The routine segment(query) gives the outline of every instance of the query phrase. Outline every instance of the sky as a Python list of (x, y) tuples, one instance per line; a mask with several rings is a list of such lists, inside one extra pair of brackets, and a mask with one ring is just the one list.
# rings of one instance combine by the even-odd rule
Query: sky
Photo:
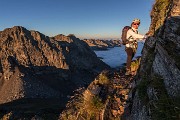
[(40, 32), (48, 36), (54, 36), (58, 34), (65, 34), (63, 35), (73, 34), (77, 37), (81, 39), (89, 38), (96, 39), (120, 39), (121, 35), (122, 28), (127, 25), (130, 25), (134, 18), (138, 18), (141, 20), (141, 24), (139, 28), (139, 33), (144, 34), (148, 31), (150, 24), (151, 19), (150, 18), (150, 14), (154, 0), (0, 0), (0, 32), (6, 28), (10, 28), (14, 26), (22, 26), (29, 30), (35, 30)]

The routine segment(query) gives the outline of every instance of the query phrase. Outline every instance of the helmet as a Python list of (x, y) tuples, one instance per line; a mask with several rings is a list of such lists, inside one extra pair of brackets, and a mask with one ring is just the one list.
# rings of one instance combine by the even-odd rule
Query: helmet
[(137, 18), (133, 20), (132, 23), (140, 23), (140, 19)]

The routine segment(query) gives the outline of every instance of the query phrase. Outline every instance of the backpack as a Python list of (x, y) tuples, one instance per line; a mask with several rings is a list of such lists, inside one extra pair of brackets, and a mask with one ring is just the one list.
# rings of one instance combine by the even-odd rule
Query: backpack
[(128, 39), (126, 39), (127, 33), (128, 30), (132, 28), (129, 26), (125, 26), (122, 30), (122, 34), (121, 38), (122, 40), (122, 44), (125, 45), (128, 43)]

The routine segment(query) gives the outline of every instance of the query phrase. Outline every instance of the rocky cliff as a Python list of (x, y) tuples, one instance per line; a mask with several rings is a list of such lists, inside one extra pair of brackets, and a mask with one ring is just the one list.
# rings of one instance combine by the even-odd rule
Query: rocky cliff
[(5, 103), (11, 102), (15, 100), (18, 100), (26, 98), (30, 99), (41, 98), (60, 98), (60, 104), (65, 105), (65, 101), (63, 101), (67, 99), (67, 96), (72, 94), (74, 90), (81, 86), (86, 86), (95, 79), (93, 78), (104, 69), (110, 69), (107, 65), (97, 58), (96, 54), (92, 51), (88, 45), (84, 42), (72, 35), (66, 36), (62, 35), (58, 35), (52, 38), (48, 37), (37, 31), (30, 31), (24, 28), (25, 27), (16, 26), (15, 27), (6, 29), (0, 32), (0, 105), (0, 109), (4, 102)]
[(153, 6), (151, 14), (151, 25), (149, 30), (150, 36), (146, 41), (142, 53), (142, 58), (140, 68), (137, 77), (136, 81), (137, 85), (133, 94), (133, 104), (131, 110), (131, 115), (128, 119), (137, 120), (145, 120), (158, 119), (156, 120), (162, 119), (173, 120), (180, 119), (180, 102), (179, 104), (180, 96), (180, 62), (179, 64), (180, 58), (180, 0), (156, 0)]

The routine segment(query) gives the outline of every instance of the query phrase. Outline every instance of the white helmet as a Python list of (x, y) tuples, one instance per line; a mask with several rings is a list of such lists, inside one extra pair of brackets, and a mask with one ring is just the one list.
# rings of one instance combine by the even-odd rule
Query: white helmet
[(133, 20), (132, 23), (140, 23), (140, 19), (137, 18)]

